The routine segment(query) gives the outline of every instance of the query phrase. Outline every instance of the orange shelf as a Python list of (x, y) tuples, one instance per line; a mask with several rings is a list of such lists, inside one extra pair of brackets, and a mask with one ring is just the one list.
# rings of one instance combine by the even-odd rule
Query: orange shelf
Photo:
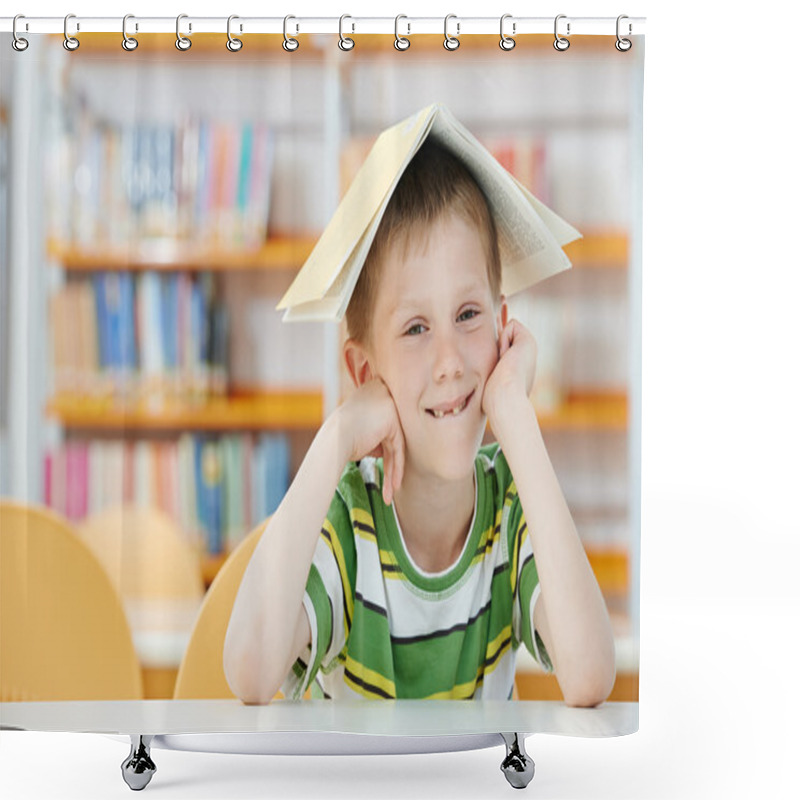
[(587, 547), (586, 550), (589, 561), (598, 583), (604, 594), (623, 594), (628, 591), (629, 581), (629, 559), (626, 551), (617, 549), (598, 549)]
[[(254, 56), (274, 55), (285, 58), (289, 55), (282, 50), (283, 34), (240, 34), (234, 25), (232, 33), (245, 44), (240, 52), (232, 53), (226, 49), (227, 35), (223, 33), (189, 33), (185, 26), (181, 33), (191, 39), (192, 45), (188, 51), (178, 51), (175, 45), (176, 37), (174, 33), (136, 33), (130, 28), (127, 35), (136, 37), (140, 45), (135, 51), (127, 52), (121, 48), (122, 33), (96, 33), (77, 33), (82, 46), (72, 54), (70, 58), (90, 58), (94, 55), (114, 55), (128, 60), (156, 55), (186, 62), (196, 53), (230, 59), (247, 60)], [(418, 52), (440, 55), (451, 59), (465, 52), (486, 51), (499, 51), (499, 32), (488, 34), (465, 34), (460, 37), (461, 46), (456, 51), (448, 51), (443, 48), (444, 30), (436, 34), (410, 34), (411, 49), (401, 52), (394, 49), (394, 33), (374, 34), (352, 34), (345, 26), (345, 35), (352, 36), (356, 44), (352, 51), (340, 54), (341, 59), (358, 57), (362, 53), (377, 54), (408, 59)], [(301, 43), (299, 49), (290, 55), (293, 60), (320, 59), (328, 41), (334, 45), (333, 53), (340, 53), (334, 46), (339, 36), (334, 32), (323, 34), (296, 34), (291, 24), (288, 32)], [(513, 50), (502, 53), (504, 58), (518, 57), (532, 50), (549, 53), (553, 52), (554, 35), (550, 34), (519, 34), (515, 36), (516, 46)], [(613, 46), (613, 36), (569, 36), (571, 46), (568, 55), (585, 52), (606, 53), (611, 57), (620, 56)], [(53, 34), (50, 39), (60, 47), (64, 37), (60, 34)], [(407, 36), (405, 25), (400, 24), (400, 36)]]
[(310, 254), (316, 242), (316, 237), (306, 236), (297, 238), (283, 237), (268, 240), (262, 247), (248, 249), (232, 247), (194, 245), (189, 242), (168, 239), (142, 243), (131, 247), (103, 246), (89, 249), (50, 239), (47, 248), (48, 256), (62, 265), (67, 270), (90, 272), (108, 270), (210, 270), (214, 271), (271, 270), (298, 270)]
[(627, 268), (629, 259), (629, 243), (627, 234), (623, 231), (586, 231), (583, 238), (564, 246), (564, 250), (575, 268)]
[[(496, 33), (488, 34), (463, 34), (460, 38), (461, 44), (457, 50), (449, 51), (444, 48), (444, 27), (440, 34), (408, 34), (405, 25), (401, 21), (399, 31), (401, 36), (410, 40), (412, 46), (405, 51), (397, 51), (394, 47), (394, 34), (351, 34), (345, 26), (345, 35), (352, 36), (355, 42), (355, 48), (344, 55), (352, 57), (364, 53), (385, 55), (389, 57), (404, 58), (408, 59), (416, 52), (424, 52), (428, 56), (433, 54), (448, 58), (457, 57), (461, 54), (479, 51), (501, 52), (499, 48), (499, 26)], [(553, 51), (554, 36), (550, 34), (519, 34), (514, 37), (516, 45), (513, 50), (500, 53), (504, 57), (520, 57), (533, 50), (549, 54)], [(607, 51), (611, 43), (611, 56), (616, 52), (613, 46), (614, 37), (580, 35), (570, 37), (570, 54), (589, 51), (594, 53)], [(454, 36), (454, 29), (449, 32)]]
[(145, 400), (127, 404), (114, 398), (64, 394), (55, 397), (47, 404), (46, 413), (66, 427), (119, 431), (140, 430), (205, 430), (226, 431), (249, 430), (303, 430), (318, 428), (323, 420), (323, 399), (321, 391), (274, 391), (252, 396), (225, 398), (214, 398), (196, 405), (185, 401), (165, 400), (159, 403)]
[[(89, 272), (107, 270), (204, 270), (219, 271), (268, 270), (295, 270), (300, 268), (312, 251), (317, 240), (314, 236), (282, 237), (268, 240), (262, 247), (249, 249), (217, 246), (200, 246), (175, 240), (167, 240), (127, 247), (103, 246), (90, 249), (54, 240), (48, 242), (47, 255), (68, 270)], [(576, 268), (627, 268), (629, 253), (628, 236), (623, 232), (609, 231), (592, 231), (585, 234), (584, 238), (565, 246), (566, 253)]]
[(544, 430), (600, 430), (623, 431), (627, 429), (628, 421), (627, 398), (624, 393), (576, 393), (568, 396), (563, 405), (552, 411), (536, 411), (540, 427)]

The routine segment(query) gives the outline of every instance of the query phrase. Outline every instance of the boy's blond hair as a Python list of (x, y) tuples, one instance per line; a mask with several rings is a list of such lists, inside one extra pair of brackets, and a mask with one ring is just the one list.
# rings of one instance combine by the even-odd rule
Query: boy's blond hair
[(496, 227), (485, 196), (470, 172), (460, 159), (431, 139), (427, 139), (412, 159), (401, 178), (387, 206), (366, 259), (346, 312), (346, 318), (349, 337), (367, 346), (371, 336), (372, 316), (383, 264), (391, 249), (399, 247), (402, 258), (406, 257), (412, 243), (418, 244), (445, 212), (453, 212), (478, 229), (483, 243), (491, 292), (495, 304), (500, 300), (501, 265)]

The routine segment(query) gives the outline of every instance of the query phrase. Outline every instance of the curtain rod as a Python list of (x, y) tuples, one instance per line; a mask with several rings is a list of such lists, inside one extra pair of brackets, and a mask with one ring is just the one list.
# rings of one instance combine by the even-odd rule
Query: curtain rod
[[(401, 35), (428, 34), (444, 34), (445, 17), (358, 17), (346, 15), (340, 23), (340, 17), (308, 17), (291, 15), (287, 17), (235, 17), (231, 22), (231, 31), (236, 34), (283, 34), (286, 30), (293, 35), (300, 33), (394, 34), (397, 28)], [(617, 17), (573, 17), (559, 14), (558, 23), (560, 35), (616, 35), (618, 31), (624, 36), (645, 34), (645, 17), (622, 17), (619, 22)], [(451, 35), (500, 34), (500, 17), (461, 17), (449, 14), (448, 29)], [(85, 17), (69, 14), (68, 31), (70, 37), (84, 33), (122, 33), (122, 17)], [(504, 15), (503, 29), (507, 35), (540, 34), (554, 34), (555, 17), (519, 17)], [(176, 33), (177, 17), (137, 17), (129, 15), (126, 27), (128, 35), (151, 33)], [(35, 17), (19, 16), (16, 28), (17, 34), (56, 34), (65, 32), (65, 17)], [(207, 17), (181, 15), (180, 28), (183, 36), (198, 33), (228, 33), (228, 17)], [(14, 17), (0, 17), (0, 32), (12, 33)]]

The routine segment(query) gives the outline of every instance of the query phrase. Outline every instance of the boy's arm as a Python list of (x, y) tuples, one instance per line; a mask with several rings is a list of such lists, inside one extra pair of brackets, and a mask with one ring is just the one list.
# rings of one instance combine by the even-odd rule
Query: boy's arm
[(318, 432), (292, 484), (257, 545), (243, 577), (233, 608), (225, 640), (223, 664), (226, 678), (233, 692), (244, 701), (250, 703), (268, 703), (281, 686), (292, 664), (310, 642), (310, 626), (303, 604), (303, 597), (320, 530), (347, 460), (347, 454), (341, 452), (338, 414), (334, 413)]
[[(605, 604), (547, 453), (535, 413), (528, 397), (535, 367), (535, 341), (519, 322), (511, 321), (501, 336), (501, 358), (485, 389), (484, 404), (492, 429), (504, 453), (514, 479), (527, 523), (542, 592), (535, 606), (534, 623), (550, 656), (566, 702), (571, 705), (592, 706), (606, 700), (616, 679), (613, 635)], [(510, 357), (501, 368), (505, 356)]]
[(375, 379), (362, 386), (328, 418), (316, 436), (292, 484), (261, 538), (246, 569), (233, 608), (225, 640), (223, 663), (226, 678), (233, 692), (247, 703), (268, 703), (281, 686), (293, 663), (310, 642), (311, 630), (302, 601), (320, 532), (342, 473), (348, 461), (357, 460), (370, 453), (382, 453), (385, 465), (384, 496), (390, 504), (392, 492), (402, 481), (404, 451), (402, 432), (393, 399), (383, 383)]

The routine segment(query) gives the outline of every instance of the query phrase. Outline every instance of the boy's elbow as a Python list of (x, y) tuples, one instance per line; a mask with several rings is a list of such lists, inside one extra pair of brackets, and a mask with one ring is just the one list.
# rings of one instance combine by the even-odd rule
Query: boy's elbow
[(607, 700), (614, 686), (616, 675), (615, 667), (612, 662), (611, 667), (592, 671), (570, 685), (562, 687), (565, 703), (572, 707), (591, 708), (599, 705)]
[(281, 679), (276, 676), (271, 676), (264, 668), (263, 659), (259, 658), (250, 648), (243, 648), (239, 647), (227, 637), (223, 651), (223, 671), (229, 688), (236, 697), (246, 704), (267, 704), (272, 700), (280, 687)]

